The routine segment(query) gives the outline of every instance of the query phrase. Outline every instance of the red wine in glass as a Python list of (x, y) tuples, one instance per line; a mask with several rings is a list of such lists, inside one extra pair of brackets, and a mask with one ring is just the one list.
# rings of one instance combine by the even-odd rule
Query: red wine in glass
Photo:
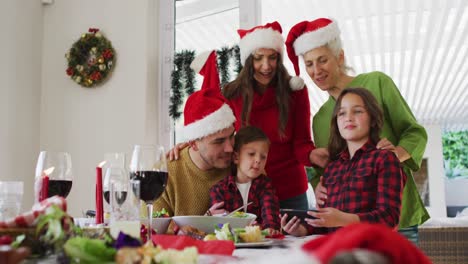
[(166, 186), (168, 177), (168, 172), (160, 171), (135, 171), (130, 173), (130, 178), (133, 180), (140, 180), (140, 199), (147, 203), (151, 203), (161, 196)]
[(51, 197), (57, 195), (58, 195), (65, 198), (67, 197), (71, 189), (72, 185), (72, 181), (70, 180), (59, 180), (51, 179), (49, 180), (48, 193), (47, 197)]
[[(127, 191), (116, 191), (115, 193), (114, 191), (114, 196), (117, 203), (120, 207), (125, 201), (127, 196)], [(108, 191), (104, 191), (104, 197), (107, 203), (110, 204), (110, 192)]]

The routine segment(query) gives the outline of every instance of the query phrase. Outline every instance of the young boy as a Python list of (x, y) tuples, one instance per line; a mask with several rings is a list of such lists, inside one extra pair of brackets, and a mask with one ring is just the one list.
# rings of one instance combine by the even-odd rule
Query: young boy
[(272, 234), (278, 234), (280, 229), (279, 212), (279, 203), (270, 179), (263, 174), (268, 155), (270, 142), (262, 130), (256, 127), (251, 126), (247, 126), (240, 129), (235, 136), (233, 160), (234, 164), (235, 172), (217, 183), (210, 190), (210, 199), (212, 205), (219, 202), (224, 202), (224, 210), (231, 211), (236, 209), (251, 202), (253, 203), (245, 207), (243, 211), (258, 215), (256, 220), (262, 229), (267, 229)]

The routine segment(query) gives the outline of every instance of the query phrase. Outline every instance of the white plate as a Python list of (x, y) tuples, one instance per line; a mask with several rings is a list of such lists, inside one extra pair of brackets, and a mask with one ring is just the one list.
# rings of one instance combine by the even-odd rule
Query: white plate
[(274, 241), (270, 239), (266, 239), (263, 241), (258, 242), (244, 243), (235, 243), (236, 248), (247, 248), (264, 247), (268, 247), (272, 246), (273, 242)]

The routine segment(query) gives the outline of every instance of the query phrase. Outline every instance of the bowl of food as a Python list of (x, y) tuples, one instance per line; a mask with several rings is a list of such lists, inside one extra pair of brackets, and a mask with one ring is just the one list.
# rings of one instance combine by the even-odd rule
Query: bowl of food
[(230, 223), (231, 228), (243, 228), (249, 225), (255, 220), (257, 216), (255, 214), (240, 212), (236, 212), (231, 214), (225, 215), (214, 215), (217, 217), (222, 217), (225, 221), (225, 223)]
[(213, 233), (216, 226), (220, 227), (221, 226), (226, 223), (229, 223), (232, 228), (242, 228), (252, 223), (256, 219), (256, 215), (247, 213), (242, 217), (217, 215), (213, 216), (176, 216), (172, 217), (175, 223), (180, 227), (187, 226), (191, 226), (197, 229), (206, 233)]
[[(156, 233), (161, 234), (166, 234), (169, 226), (172, 219), (169, 215), (167, 211), (163, 208), (162, 210), (153, 212), (152, 225), (152, 229), (156, 231)], [(148, 220), (146, 217), (140, 219), (141, 223), (147, 226)]]

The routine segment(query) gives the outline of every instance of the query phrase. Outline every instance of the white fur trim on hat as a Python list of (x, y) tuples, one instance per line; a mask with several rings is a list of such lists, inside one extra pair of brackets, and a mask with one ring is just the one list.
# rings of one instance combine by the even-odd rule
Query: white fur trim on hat
[(191, 68), (197, 73), (199, 73), (205, 64), (208, 58), (212, 51), (212, 50), (208, 51), (205, 51), (196, 56), (190, 65)]
[(213, 134), (229, 127), (234, 124), (236, 119), (231, 109), (227, 104), (223, 104), (219, 109), (213, 112), (206, 116), (202, 119), (191, 123), (181, 128), (182, 135), (185, 140), (188, 141), (202, 138), (211, 134)]
[(289, 84), (291, 88), (293, 91), (297, 91), (303, 89), (305, 85), (305, 84), (304, 80), (300, 77), (296, 76), (294, 76), (289, 80)]
[(280, 53), (281, 57), (283, 56), (283, 52), (284, 40), (282, 35), (277, 31), (270, 28), (265, 28), (261, 29), (258, 29), (245, 35), (240, 41), (239, 45), (240, 49), (241, 62), (243, 66), (247, 58), (252, 53), (256, 50), (260, 48), (270, 48), (275, 50)]
[(337, 22), (333, 21), (333, 22), (329, 24), (325, 27), (323, 27), (314, 31), (311, 31), (303, 34), (295, 40), (294, 44), (293, 44), (296, 55), (302, 55), (307, 52), (315, 48), (320, 47), (326, 44), (330, 41), (336, 38), (340, 35), (340, 31), (338, 27)]

